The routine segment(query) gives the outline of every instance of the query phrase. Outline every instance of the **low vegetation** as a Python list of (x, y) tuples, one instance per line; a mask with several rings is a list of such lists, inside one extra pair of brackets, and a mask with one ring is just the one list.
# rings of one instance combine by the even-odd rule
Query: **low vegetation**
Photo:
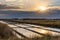
[(0, 24), (0, 40), (60, 40), (60, 36), (52, 36), (49, 34), (47, 34), (47, 36), (40, 37), (36, 36), (34, 36), (30, 38), (22, 38), (22, 39), (17, 37), (14, 33), (13, 35), (13, 32), (9, 26), (5, 24), (1, 23)]
[(12, 39), (11, 40), (14, 38), (14, 39), (17, 38), (14, 34), (10, 27), (8, 25), (1, 23), (0, 24), (0, 40), (5, 40), (10, 39), (8, 40)]
[(27, 19), (23, 20), (12, 20), (19, 23), (25, 23), (36, 24), (42, 26), (49, 27), (60, 28), (60, 20), (54, 20), (50, 19), (52, 20), (40, 19), (41, 20), (37, 19), (36, 20), (30, 19), (29, 20)]

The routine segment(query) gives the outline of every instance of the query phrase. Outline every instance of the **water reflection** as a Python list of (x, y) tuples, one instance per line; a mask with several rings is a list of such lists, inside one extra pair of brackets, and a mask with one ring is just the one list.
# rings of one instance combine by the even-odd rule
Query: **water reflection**
[[(46, 35), (49, 34), (53, 36), (55, 36), (60, 35), (60, 33), (50, 31), (37, 28), (28, 28), (27, 27), (32, 27), (28, 25), (18, 24), (16, 24), (17, 26), (26, 27), (26, 28), (32, 30), (37, 31), (35, 32), (41, 33)], [(31, 31), (29, 31), (21, 28), (16, 30), (18, 30), (18, 31), (23, 33), (25, 35), (29, 37), (31, 36), (35, 36), (34, 35), (42, 37), (42, 35), (40, 35)]]
[(45, 30), (40, 30), (40, 33), (47, 34), (49, 32)]
[(29, 37), (33, 36), (37, 36), (41, 37), (42, 35), (37, 34), (33, 32), (20, 28), (13, 28), (16, 30), (20, 33), (21, 33), (26, 36)]

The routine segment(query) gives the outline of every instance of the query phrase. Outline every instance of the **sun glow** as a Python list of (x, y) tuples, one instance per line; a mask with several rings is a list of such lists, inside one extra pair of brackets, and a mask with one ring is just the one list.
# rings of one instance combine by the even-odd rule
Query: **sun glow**
[(43, 11), (47, 10), (47, 7), (45, 6), (41, 6), (40, 5), (39, 10)]
[(17, 0), (15, 0), (4, 0), (7, 2), (13, 2)]

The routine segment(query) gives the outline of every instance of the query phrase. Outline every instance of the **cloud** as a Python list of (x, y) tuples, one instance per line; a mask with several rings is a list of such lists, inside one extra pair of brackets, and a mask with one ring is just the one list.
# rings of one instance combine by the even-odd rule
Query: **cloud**
[(7, 2), (13, 2), (17, 0), (15, 0), (4, 0)]
[(33, 10), (37, 7), (43, 5), (44, 6), (48, 5), (46, 6), (51, 5), (52, 0), (24, 0), (23, 3), (25, 5), (23, 5), (25, 9), (32, 10)]
[(8, 16), (8, 14), (0, 14), (0, 16)]
[(14, 6), (10, 6), (2, 4), (0, 4), (0, 9), (20, 9), (20, 7)]
[[(49, 5), (47, 6), (52, 5), (59, 5), (59, 3), (57, 4), (55, 3), (60, 1), (57, 0), (4, 0), (3, 4), (4, 3), (6, 4), (2, 6), (5, 6), (1, 8), (0, 9), (4, 8), (5, 10), (5, 8), (10, 9), (20, 9), (20, 8), (24, 10), (33, 10), (37, 7), (43, 5)], [(7, 7), (6, 8), (6, 6), (7, 6)]]

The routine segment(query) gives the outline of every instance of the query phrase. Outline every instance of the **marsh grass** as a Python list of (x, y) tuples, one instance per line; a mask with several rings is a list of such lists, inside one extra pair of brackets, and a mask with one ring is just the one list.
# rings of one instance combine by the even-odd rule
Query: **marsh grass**
[(0, 40), (60, 40), (60, 36), (51, 36), (51, 34), (47, 34), (46, 36), (41, 37), (34, 35), (36, 36), (32, 36), (29, 38), (22, 38), (22, 39), (17, 37), (14, 33), (13, 35), (13, 32), (8, 25), (0, 23)]
[(42, 37), (39, 37), (27, 38), (20, 39), (16, 37), (11, 37), (8, 39), (0, 39), (1, 40), (60, 40), (60, 37), (58, 36), (46, 36)]
[(36, 37), (25, 39), (27, 38), (21, 39), (19, 40), (60, 40), (60, 37), (58, 36), (45, 36), (43, 37)]
[(52, 19), (48, 20), (49, 19), (35, 19), (37, 20), (33, 19), (27, 19), (23, 20), (13, 20), (12, 22), (20, 23), (24, 23), (27, 24), (25, 23), (30, 24), (34, 24), (47, 27), (59, 28), (60, 28), (60, 18), (59, 20), (55, 19), (56, 20)]

